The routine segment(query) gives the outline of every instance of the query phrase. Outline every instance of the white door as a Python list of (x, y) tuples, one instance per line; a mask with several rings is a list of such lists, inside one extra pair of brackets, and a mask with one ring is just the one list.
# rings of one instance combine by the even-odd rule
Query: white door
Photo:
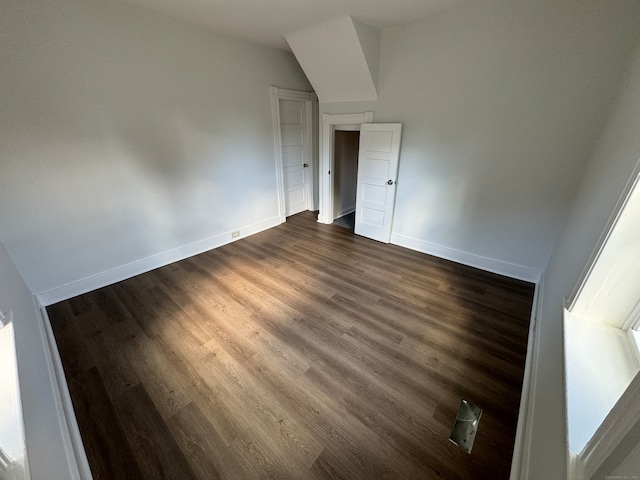
[(358, 164), (355, 233), (381, 242), (388, 243), (390, 239), (394, 208), (401, 133), (402, 124), (362, 124), (361, 128)]
[(307, 135), (306, 124), (305, 101), (279, 100), (283, 173), (285, 202), (285, 215), (289, 216), (308, 209), (309, 191), (308, 166), (310, 162), (309, 153), (310, 140)]

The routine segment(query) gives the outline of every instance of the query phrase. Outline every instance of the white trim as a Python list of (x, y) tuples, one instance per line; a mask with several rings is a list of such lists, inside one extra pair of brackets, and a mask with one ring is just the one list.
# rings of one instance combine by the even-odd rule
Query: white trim
[(34, 302), (40, 318), (39, 329), (43, 341), (46, 362), (54, 396), (54, 401), (65, 451), (67, 455), (67, 462), (73, 480), (92, 480), (92, 476), (88, 461), (79, 430), (60, 356), (46, 309), (39, 302), (35, 297)]
[(314, 92), (300, 91), (280, 88), (273, 86), (269, 89), (275, 89), (278, 95), (278, 99), (286, 100), (311, 102), (313, 100)]
[(470, 266), (516, 279), (527, 281), (533, 283), (539, 283), (542, 275), (542, 271), (538, 269), (486, 257), (462, 251), (395, 233), (392, 233), (390, 243), (466, 265)]
[[(574, 456), (567, 447), (568, 465), (568, 479), (588, 479), (603, 478), (617, 466), (616, 462), (622, 461), (625, 453), (629, 446), (635, 446), (640, 430), (640, 374), (638, 374), (612, 408), (580, 453)], [(640, 187), (640, 160), (638, 160), (620, 196), (594, 249), (587, 262), (569, 299), (564, 302), (568, 312), (573, 311), (601, 255), (635, 189)], [(640, 302), (638, 302), (620, 329), (626, 331), (633, 362), (638, 363), (637, 347), (631, 330), (637, 323), (640, 312)], [(565, 409), (568, 408), (566, 387), (565, 383), (564, 394)]]
[(597, 473), (598, 478), (603, 478), (616, 467), (616, 460), (620, 461), (625, 458), (616, 458), (631, 444), (635, 445), (637, 441), (634, 434), (640, 429), (640, 372), (635, 377), (577, 458), (578, 478), (589, 480), (594, 479)]
[[(42, 305), (47, 306), (82, 294), (132, 277), (169, 264), (204, 252), (224, 245), (259, 232), (276, 226), (280, 224), (280, 217), (276, 216), (241, 228), (236, 229), (167, 251), (126, 264), (49, 290), (37, 293), (36, 297)], [(232, 239), (232, 231), (239, 231), (240, 235)]]
[(543, 304), (543, 273), (539, 270), (493, 259), (488, 258), (433, 244), (398, 234), (392, 234), (390, 243), (467, 265), (536, 284), (530, 320), (527, 350), (514, 449), (511, 467), (510, 480), (527, 480), (534, 422), (534, 400), (536, 393), (540, 352), (540, 331), (538, 320)]
[(632, 311), (631, 311), (622, 328), (623, 331), (633, 330), (637, 331), (640, 330), (640, 299), (636, 304)]
[(322, 114), (321, 130), (319, 180), (319, 209), (318, 222), (328, 224), (333, 223), (333, 181), (330, 173), (334, 168), (333, 148), (334, 140), (334, 131), (336, 125), (347, 125), (352, 126), (364, 123), (371, 123), (373, 120), (373, 112), (363, 112), (365, 113), (345, 114)]
[(320, 148), (319, 141), (320, 143), (319, 112), (319, 107), (318, 98), (314, 91), (312, 94), (312, 154), (313, 168), (312, 170), (314, 182), (313, 184), (312, 207), (313, 212), (318, 210), (318, 200), (319, 194), (317, 182), (314, 180), (318, 178), (319, 170), (319, 152)]
[(524, 480), (528, 479), (530, 452), (532, 443), (533, 417), (534, 411), (533, 406), (536, 390), (537, 369), (539, 357), (539, 336), (538, 319), (542, 306), (543, 280), (536, 284), (530, 320), (527, 350), (518, 418), (510, 475), (510, 480)]
[[(577, 480), (577, 459), (571, 450), (569, 440), (569, 416), (568, 387), (567, 352), (566, 344), (567, 340), (566, 331), (566, 322), (568, 310), (563, 307), (562, 316), (562, 328), (560, 329), (561, 341), (561, 353), (562, 363), (560, 368), (562, 368), (562, 391), (561, 391), (563, 407), (562, 411), (563, 417), (562, 425), (564, 438), (565, 452), (565, 471), (566, 477), (570, 480)], [(566, 297), (563, 297), (563, 306), (567, 304), (568, 300)]]
[(276, 182), (278, 204), (278, 208), (280, 223), (284, 223), (286, 221), (285, 210), (285, 199), (284, 186), (283, 167), (281, 141), (280, 113), (279, 104), (279, 96), (277, 87), (271, 86), (270, 91), (272, 115), (274, 148), (275, 156)]
[(609, 218), (606, 226), (597, 243), (595, 248), (578, 280), (577, 285), (570, 297), (566, 305), (567, 310), (572, 311), (573, 308), (597, 262), (599, 257), (623, 211), (634, 189), (640, 182), (640, 158), (636, 164), (631, 175), (624, 188), (612, 213)]
[(313, 114), (312, 95), (309, 93), (310, 99), (305, 102), (305, 125), (304, 138), (305, 157), (310, 166), (304, 169), (305, 178), (305, 182), (307, 186), (307, 210), (314, 210), (314, 175), (313, 136)]
[[(579, 480), (578, 474), (577, 459), (577, 455), (574, 455), (569, 452), (568, 456), (567, 465), (568, 469), (567, 478), (569, 480)], [(569, 449), (566, 450), (569, 451)]]
[(314, 104), (317, 104), (317, 96), (312, 92), (306, 92), (284, 89), (273, 86), (270, 89), (273, 129), (276, 174), (280, 223), (286, 222), (286, 209), (284, 185), (284, 178), (282, 154), (281, 138), (280, 108), (279, 101), (284, 100), (300, 101), (305, 103), (305, 130), (304, 134), (305, 156), (312, 167), (305, 169), (305, 181), (308, 189), (307, 202), (307, 209), (311, 211), (314, 207), (314, 176), (313, 167), (314, 157), (313, 153), (314, 129)]
[(629, 347), (632, 353), (632, 356), (636, 366), (636, 370), (637, 368), (640, 372), (640, 333), (634, 330), (630, 329), (626, 331), (627, 339), (629, 343)]
[[(562, 364), (558, 367), (562, 370), (561, 374), (562, 389), (561, 393), (562, 397), (562, 401), (564, 408), (562, 409), (563, 419), (562, 428), (563, 442), (565, 446), (566, 457), (565, 458), (565, 468), (569, 479), (572, 473), (570, 469), (575, 465), (575, 461), (571, 459), (572, 455), (569, 442), (569, 413), (568, 390), (568, 374), (566, 364), (567, 353), (566, 342), (567, 342), (566, 335), (565, 321), (566, 309), (562, 309), (562, 328), (560, 329), (561, 351)], [(566, 297), (562, 300), (566, 302)]]
[[(3, 336), (10, 335), (10, 340), (8, 345), (10, 360), (5, 364), (0, 365), (2, 373), (3, 390), (8, 388), (10, 397), (9, 406), (3, 404), (4, 408), (11, 411), (3, 412), (13, 417), (19, 425), (19, 431), (12, 425), (13, 433), (20, 437), (22, 458), (9, 458), (14, 461), (12, 479), (30, 480), (32, 479), (29, 456), (29, 448), (27, 442), (24, 418), (23, 401), (23, 395), (21, 387), (19, 367), (18, 363), (15, 324), (13, 317), (13, 311), (10, 310), (4, 313), (0, 312), (0, 328)], [(14, 449), (13, 453), (18, 457), (18, 453)]]
[(334, 221), (344, 216), (352, 213), (355, 212), (355, 207), (350, 207), (352, 208), (348, 208), (339, 213), (334, 219)]
[(354, 124), (346, 125), (340, 124), (334, 126), (334, 131), (360, 131), (361, 129), (361, 125), (363, 124)]

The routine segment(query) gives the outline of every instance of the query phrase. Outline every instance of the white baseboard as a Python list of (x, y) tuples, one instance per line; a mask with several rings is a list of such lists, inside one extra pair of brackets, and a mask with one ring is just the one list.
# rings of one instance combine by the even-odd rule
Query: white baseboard
[(331, 216), (324, 212), (320, 211), (318, 215), (318, 217), (317, 222), (320, 223), (325, 224), (329, 224), (333, 223), (333, 218), (332, 220)]
[(510, 476), (510, 480), (527, 480), (529, 476), (529, 463), (532, 440), (532, 430), (534, 422), (534, 413), (533, 402), (535, 397), (537, 381), (537, 367), (539, 359), (539, 336), (538, 319), (542, 309), (542, 304), (543, 278), (536, 285), (530, 321), (527, 350), (518, 418)]
[(541, 270), (485, 257), (439, 245), (399, 234), (392, 233), (390, 243), (448, 260), (502, 275), (512, 278), (527, 281), (533, 283), (539, 283), (541, 278), (542, 272)]
[(414, 250), (484, 270), (514, 278), (535, 283), (536, 287), (530, 321), (526, 360), (523, 378), (523, 387), (521, 396), (514, 451), (511, 468), (510, 480), (524, 480), (528, 478), (530, 452), (532, 440), (532, 430), (534, 419), (533, 401), (535, 397), (537, 373), (537, 367), (539, 359), (539, 338), (538, 317), (542, 307), (542, 290), (543, 274), (541, 270), (484, 257), (416, 239), (398, 234), (391, 234), (391, 243)]
[(39, 316), (39, 329), (44, 350), (48, 373), (54, 397), (55, 409), (57, 414), (61, 437), (66, 453), (66, 464), (68, 468), (69, 480), (92, 480), (92, 476), (76, 418), (61, 360), (46, 308), (39, 304), (38, 298), (34, 297), (34, 303)]
[(355, 212), (355, 207), (351, 207), (353, 208), (348, 208), (342, 211), (336, 216), (334, 220), (340, 218), (344, 216), (352, 213)]
[(232, 238), (231, 231), (220, 234), (158, 254), (129, 263), (49, 290), (37, 293), (36, 297), (42, 306), (47, 306), (101, 288), (172, 263), (219, 247), (281, 224), (280, 215), (263, 221), (233, 230), (241, 233), (238, 237)]

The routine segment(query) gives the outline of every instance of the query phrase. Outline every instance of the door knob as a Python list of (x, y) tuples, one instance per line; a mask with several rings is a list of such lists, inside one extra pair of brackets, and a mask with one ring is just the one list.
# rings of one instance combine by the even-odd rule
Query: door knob
[(303, 167), (306, 168), (308, 167), (308, 164), (305, 163), (304, 165), (303, 163)]
[(393, 185), (394, 183), (394, 181), (390, 179), (389, 181), (388, 179), (387, 183), (386, 181), (387, 185)]

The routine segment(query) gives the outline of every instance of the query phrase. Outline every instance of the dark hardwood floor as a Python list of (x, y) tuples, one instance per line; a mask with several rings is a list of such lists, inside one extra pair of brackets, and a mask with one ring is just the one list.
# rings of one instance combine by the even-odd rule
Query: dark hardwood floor
[[(508, 479), (513, 450), (534, 285), (509, 279), (397, 247), (361, 238), (338, 226), (317, 224), (315, 214), (307, 212), (289, 218), (283, 225), (223, 247), (52, 306), (48, 309), (94, 479), (366, 479)], [(484, 409), (472, 453), (466, 453), (447, 440), (462, 398)]]

